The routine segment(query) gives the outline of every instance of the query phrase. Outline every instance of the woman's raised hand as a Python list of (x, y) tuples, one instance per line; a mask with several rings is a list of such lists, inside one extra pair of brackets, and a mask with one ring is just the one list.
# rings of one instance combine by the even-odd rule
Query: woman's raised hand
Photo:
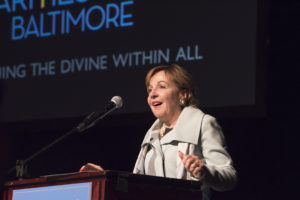
[(192, 176), (198, 179), (200, 179), (201, 178), (204, 164), (199, 158), (198, 156), (192, 155), (184, 155), (180, 150), (178, 153), (184, 165), (188, 172), (189, 171), (192, 175)]

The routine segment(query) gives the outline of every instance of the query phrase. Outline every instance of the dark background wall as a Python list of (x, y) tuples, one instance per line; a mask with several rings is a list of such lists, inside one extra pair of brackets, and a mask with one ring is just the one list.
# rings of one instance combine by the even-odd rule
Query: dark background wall
[[(300, 23), (299, 19), (300, 7), (300, 2), (296, 0), (271, 0), (268, 6), (268, 31), (269, 39), (266, 76), (266, 88), (265, 92), (266, 98), (266, 114), (260, 117), (247, 117), (231, 118), (215, 115), (218, 119), (224, 130), (230, 152), (233, 158), (235, 166), (239, 174), (239, 184), (233, 191), (218, 193), (214, 193), (215, 199), (292, 199), (296, 198), (300, 165), (298, 151), (299, 130), (297, 126), (300, 122), (299, 113), (300, 109), (299, 98), (300, 85), (299, 72), (299, 58)], [(100, 164), (106, 169), (128, 171), (132, 170), (144, 134), (154, 120), (151, 113), (138, 114), (122, 116), (109, 116), (101, 124), (85, 133), (73, 135), (29, 163), (29, 171), (32, 177), (43, 175), (77, 171), (81, 165), (90, 162)], [(15, 124), (10, 123), (1, 124), (0, 145), (0, 172), (2, 181), (13, 179), (13, 175), (6, 176), (5, 171), (14, 165), (16, 159), (23, 159), (66, 132), (76, 125), (81, 119), (62, 119), (49, 121), (33, 121)], [(9, 131), (13, 125), (14, 131)]]

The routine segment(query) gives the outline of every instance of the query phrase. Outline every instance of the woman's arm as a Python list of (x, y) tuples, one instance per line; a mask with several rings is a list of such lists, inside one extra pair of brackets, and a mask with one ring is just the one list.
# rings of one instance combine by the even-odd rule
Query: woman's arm
[(204, 120), (202, 126), (201, 141), (200, 139), (201, 144), (202, 152), (204, 159), (203, 174), (202, 181), (204, 182), (212, 188), (216, 190), (221, 191), (232, 189), (236, 185), (237, 181), (237, 174), (235, 169), (234, 169), (232, 160), (229, 154), (226, 149), (225, 139), (221, 128), (214, 117), (205, 114)]

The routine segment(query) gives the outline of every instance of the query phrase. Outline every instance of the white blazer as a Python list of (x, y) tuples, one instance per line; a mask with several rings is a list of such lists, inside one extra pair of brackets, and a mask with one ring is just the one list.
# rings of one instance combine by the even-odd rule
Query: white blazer
[[(201, 176), (201, 179), (196, 179), (185, 169), (183, 164), (177, 153), (169, 156), (168, 152), (163, 152), (162, 160), (165, 156), (173, 157), (177, 160), (177, 165), (173, 167), (176, 168), (176, 177), (182, 179), (203, 181), (203, 199), (209, 199), (209, 192), (208, 187), (220, 191), (228, 190), (234, 187), (237, 181), (237, 176), (230, 156), (226, 149), (224, 136), (221, 128), (214, 117), (203, 113), (200, 109), (190, 106), (184, 108), (179, 117), (175, 126), (170, 134), (169, 139), (177, 142), (177, 148), (185, 154), (193, 154), (199, 157), (204, 163), (204, 172)], [(159, 142), (158, 140), (158, 136), (162, 123), (159, 119), (157, 119), (146, 134), (141, 146), (141, 150), (138, 156), (133, 172), (139, 174), (145, 174), (145, 157), (150, 148), (155, 148), (155, 143)], [(155, 170), (158, 176), (165, 174), (164, 170), (168, 170), (162, 165), (155, 165)]]

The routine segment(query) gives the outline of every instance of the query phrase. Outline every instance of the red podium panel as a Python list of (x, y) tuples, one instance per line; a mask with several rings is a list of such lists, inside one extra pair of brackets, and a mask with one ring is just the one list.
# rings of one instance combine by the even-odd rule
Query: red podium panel
[(142, 175), (132, 174), (127, 172), (113, 171), (104, 171), (102, 172), (92, 172), (78, 173), (55, 175), (46, 176), (38, 178), (16, 181), (9, 181), (5, 183), (3, 200), (13, 200), (13, 191), (21, 189), (63, 185), (68, 184), (91, 182), (92, 184), (91, 200), (148, 200), (152, 199), (159, 200), (157, 199), (188, 200), (202, 200), (201, 184), (200, 182), (166, 178)]

